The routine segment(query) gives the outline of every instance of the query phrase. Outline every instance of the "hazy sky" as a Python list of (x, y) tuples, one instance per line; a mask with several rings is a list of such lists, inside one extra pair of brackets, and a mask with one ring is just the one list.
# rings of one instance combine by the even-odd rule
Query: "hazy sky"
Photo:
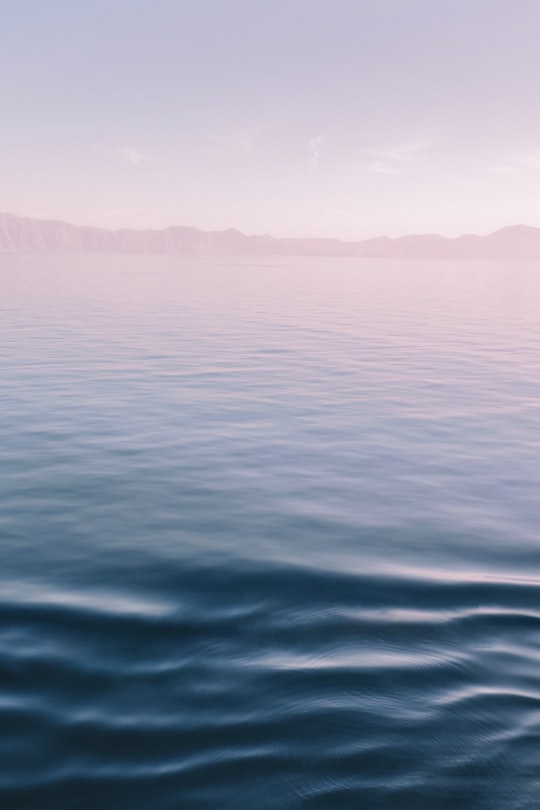
[(206, 229), (237, 227), (247, 232), (352, 238), (430, 231), (451, 235), (469, 231), (484, 233), (517, 222), (540, 226), (540, 0), (0, 0), (0, 170), (0, 211), (113, 227), (159, 227), (175, 224), (196, 225)]

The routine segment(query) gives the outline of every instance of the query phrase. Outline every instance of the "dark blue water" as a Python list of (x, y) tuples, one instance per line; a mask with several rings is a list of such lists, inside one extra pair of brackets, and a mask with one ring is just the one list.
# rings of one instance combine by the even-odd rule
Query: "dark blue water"
[(0, 495), (0, 807), (4, 810), (252, 810), (361, 808), (365, 810), (537, 810), (540, 798), (540, 266), (527, 264), (324, 260), (185, 260), (166, 258), (50, 258), (2, 256), (0, 260)]

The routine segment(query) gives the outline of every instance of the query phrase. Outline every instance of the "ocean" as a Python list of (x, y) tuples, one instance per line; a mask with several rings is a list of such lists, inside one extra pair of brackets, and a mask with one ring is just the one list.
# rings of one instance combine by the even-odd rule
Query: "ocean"
[(4, 810), (149, 810), (537, 810), (540, 796), (540, 265), (530, 263), (298, 258), (186, 258), (170, 256), (1, 256), (0, 261), (0, 807)]

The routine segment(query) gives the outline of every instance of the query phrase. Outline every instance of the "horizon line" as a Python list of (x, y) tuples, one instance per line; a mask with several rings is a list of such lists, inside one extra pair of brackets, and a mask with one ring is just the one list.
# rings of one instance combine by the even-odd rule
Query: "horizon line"
[(355, 239), (346, 239), (335, 236), (275, 236), (269, 232), (259, 233), (248, 233), (235, 226), (216, 229), (207, 229), (197, 225), (176, 224), (156, 227), (145, 227), (125, 226), (117, 228), (100, 225), (79, 224), (67, 220), (50, 217), (40, 217), (15, 214), (9, 211), (0, 211), (0, 217), (12, 217), (16, 219), (47, 223), (53, 223), (81, 229), (87, 229), (117, 233), (125, 231), (130, 231), (138, 233), (151, 232), (156, 233), (180, 228), (197, 231), (208, 234), (217, 234), (236, 233), (249, 238), (268, 238), (278, 241), (316, 240), (338, 242), (345, 245), (356, 244), (378, 240), (388, 240), (393, 241), (411, 237), (434, 237), (450, 241), (454, 241), (467, 237), (485, 238), (509, 229), (540, 230), (540, 226), (529, 225), (522, 223), (517, 223), (502, 226), (484, 234), (480, 234), (469, 231), (461, 233), (456, 236), (449, 236), (433, 231), (417, 231), (404, 233), (397, 236), (389, 236), (385, 234)]

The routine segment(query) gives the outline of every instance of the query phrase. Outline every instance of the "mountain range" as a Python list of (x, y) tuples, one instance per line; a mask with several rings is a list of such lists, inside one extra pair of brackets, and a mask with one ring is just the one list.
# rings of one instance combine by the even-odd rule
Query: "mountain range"
[(0, 253), (123, 253), (146, 254), (171, 253), (185, 255), (261, 255), (358, 257), (540, 260), (540, 228), (518, 225), (503, 228), (486, 236), (468, 235), (452, 238), (432, 234), (410, 235), (396, 238), (382, 237), (350, 242), (327, 238), (276, 238), (269, 235), (247, 235), (235, 229), (220, 231), (204, 231), (194, 227), (177, 226), (156, 230), (122, 229), (118, 230), (74, 225), (59, 221), (35, 219), (0, 212)]

